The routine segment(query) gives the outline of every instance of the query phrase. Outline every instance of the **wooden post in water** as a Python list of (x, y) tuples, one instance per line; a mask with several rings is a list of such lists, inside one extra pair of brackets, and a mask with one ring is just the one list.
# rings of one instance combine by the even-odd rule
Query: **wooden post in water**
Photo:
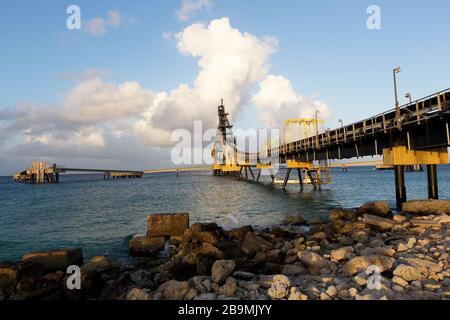
[(262, 170), (261, 168), (258, 172), (257, 179), (256, 177), (256, 182), (259, 183), (260, 178)]
[(404, 174), (404, 170), (403, 166), (397, 165), (394, 166), (395, 174), (395, 181), (396, 197), (396, 201), (398, 211), (402, 210), (402, 205), (407, 201)]
[(255, 177), (253, 172), (250, 166), (249, 168), (248, 168), (253, 180), (255, 180)]
[(304, 190), (303, 181), (301, 170), (300, 168), (297, 168), (298, 175), (300, 187), (300, 191), (302, 192)]
[(314, 190), (317, 190), (317, 185), (315, 180), (312, 175), (311, 171), (308, 168), (307, 170), (307, 175), (309, 176), (311, 183), (313, 186)]
[(438, 190), (437, 168), (437, 166), (435, 165), (427, 165), (428, 188), (428, 198), (431, 199), (439, 199)]
[(286, 190), (287, 182), (288, 184), (290, 174), (292, 169), (290, 168), (288, 168), (286, 174), (283, 185), (282, 189), (285, 190)]

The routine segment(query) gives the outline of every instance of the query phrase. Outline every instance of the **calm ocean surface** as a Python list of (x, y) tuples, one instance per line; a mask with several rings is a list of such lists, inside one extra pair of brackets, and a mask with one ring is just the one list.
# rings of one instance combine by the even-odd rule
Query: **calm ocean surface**
[[(221, 177), (213, 177), (210, 172), (181, 173), (179, 177), (172, 173), (148, 175), (141, 179), (129, 179), (104, 181), (101, 175), (62, 175), (60, 185), (33, 185), (13, 183), (11, 177), (0, 177), (0, 262), (20, 259), (25, 252), (68, 247), (81, 247), (86, 258), (96, 255), (108, 255), (117, 259), (127, 259), (126, 241), (132, 234), (146, 232), (146, 216), (153, 213), (188, 212), (192, 221), (214, 221), (226, 227), (245, 224), (250, 224), (263, 227), (278, 223), (285, 213), (302, 213), (307, 219), (325, 218), (329, 209), (335, 207), (355, 208), (366, 202), (376, 200), (387, 200), (395, 207), (394, 171), (377, 171), (372, 168), (359, 168), (350, 168), (346, 174), (337, 169), (333, 170), (333, 184), (325, 186), (322, 191), (312, 191), (312, 187), (298, 194), (298, 185), (290, 185), (288, 193), (281, 191), (279, 186), (258, 185)], [(427, 197), (427, 183), (426, 172), (406, 173), (408, 199), (421, 199)], [(440, 166), (438, 170), (440, 198), (450, 199), (450, 166)], [(283, 172), (277, 176), (281, 180)]]

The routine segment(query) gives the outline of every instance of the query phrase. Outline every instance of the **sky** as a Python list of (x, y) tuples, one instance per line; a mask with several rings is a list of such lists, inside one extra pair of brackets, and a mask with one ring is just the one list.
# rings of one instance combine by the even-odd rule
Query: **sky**
[[(149, 169), (173, 166), (173, 132), (182, 128), (193, 132), (194, 121), (202, 121), (204, 129), (217, 127), (217, 105), (222, 97), (235, 128), (251, 129), (281, 127), (284, 120), (291, 117), (311, 117), (317, 109), (325, 122), (324, 128), (337, 128), (339, 119), (351, 123), (393, 108), (394, 102), (392, 68), (398, 65), (403, 69), (398, 76), (399, 95), (403, 104), (405, 92), (409, 92), (417, 99), (449, 87), (450, 66), (448, 62), (450, 21), (447, 16), (450, 2), (434, 0), (425, 2), (358, 0), (339, 1), (259, 0), (169, 0), (37, 1), (3, 1), (0, 10), (0, 175), (10, 175), (29, 166), (32, 160), (55, 162), (64, 166), (101, 167), (120, 169)], [(80, 7), (81, 28), (69, 30), (66, 24), (72, 12), (66, 13), (71, 4)], [(380, 28), (369, 29), (367, 23), (374, 15), (368, 8), (374, 5), (379, 8)]]

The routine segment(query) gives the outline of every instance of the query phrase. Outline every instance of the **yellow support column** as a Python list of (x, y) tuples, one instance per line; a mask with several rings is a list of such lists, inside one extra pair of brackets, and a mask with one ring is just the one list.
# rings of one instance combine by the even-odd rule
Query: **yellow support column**
[(448, 164), (448, 150), (446, 147), (440, 148), (434, 148), (426, 150), (410, 150), (405, 146), (397, 146), (395, 147), (383, 149), (383, 162), (384, 166), (394, 166), (395, 172), (396, 194), (397, 206), (398, 210), (402, 210), (402, 205), (406, 200), (406, 191), (404, 179), (404, 166), (415, 165), (428, 165), (428, 190), (429, 198), (435, 199), (438, 198), (438, 189), (437, 180), (436, 165), (441, 164)]

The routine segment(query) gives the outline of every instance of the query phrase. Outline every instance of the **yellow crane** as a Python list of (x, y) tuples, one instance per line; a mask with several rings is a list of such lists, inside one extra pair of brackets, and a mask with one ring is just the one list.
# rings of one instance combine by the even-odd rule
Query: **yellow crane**
[[(322, 120), (318, 120), (310, 118), (290, 118), (285, 121), (284, 126), (284, 137), (285, 143), (290, 143), (296, 140), (306, 139), (312, 137), (318, 133), (318, 125), (325, 122)], [(294, 129), (298, 129), (299, 136), (296, 138)]]

